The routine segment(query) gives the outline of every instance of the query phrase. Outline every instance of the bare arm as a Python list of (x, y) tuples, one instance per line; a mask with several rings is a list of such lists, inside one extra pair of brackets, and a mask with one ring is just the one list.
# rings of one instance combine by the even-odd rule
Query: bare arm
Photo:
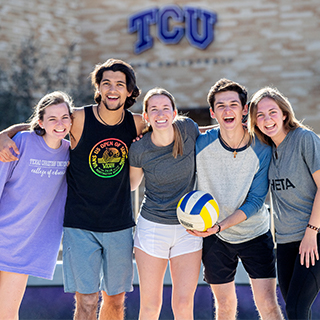
[[(223, 220), (219, 223), (220, 227), (220, 231), (221, 231), (225, 230), (246, 220), (247, 218), (246, 214), (241, 210), (238, 209), (232, 214)], [(214, 226), (208, 229), (206, 230), (208, 231), (201, 232), (193, 230), (193, 231), (189, 230), (187, 231), (191, 234), (202, 237), (207, 237), (211, 235), (215, 234), (219, 231), (219, 227), (215, 224)]]
[(203, 133), (207, 131), (208, 130), (210, 130), (214, 128), (219, 127), (219, 125), (217, 124), (212, 124), (214, 125), (203, 126), (199, 126), (199, 129), (200, 133)]
[[(213, 125), (203, 126), (199, 126), (199, 129), (200, 133), (204, 133), (208, 130), (212, 130), (211, 129), (219, 127), (219, 124), (211, 124)], [(246, 129), (247, 125), (246, 122), (245, 124), (244, 122), (243, 125)]]
[(138, 188), (143, 178), (144, 174), (142, 168), (141, 168), (130, 166), (130, 177), (131, 191), (133, 191)]
[[(308, 269), (310, 265), (310, 262), (313, 267), (315, 264), (315, 260), (319, 260), (319, 249), (317, 246), (317, 236), (318, 232), (308, 227), (307, 227), (299, 248), (300, 260), (301, 265), (305, 265)], [(309, 222), (310, 225), (319, 228), (320, 226), (320, 188), (319, 190), (320, 184), (320, 170), (317, 170), (312, 176), (317, 186), (317, 191), (314, 199), (313, 206)]]
[(71, 148), (74, 149), (77, 145), (82, 135), (84, 124), (85, 117), (84, 108), (78, 108), (74, 110), (72, 114), (72, 125), (70, 131), (70, 136)]
[(11, 151), (11, 148), (16, 154), (20, 153), (15, 143), (12, 139), (12, 137), (16, 134), (21, 131), (29, 130), (31, 125), (27, 124), (16, 124), (0, 132), (0, 161), (5, 162), (9, 162), (18, 160), (18, 158), (13, 155)]
[(147, 124), (144, 118), (141, 114), (133, 114), (134, 119), (136, 127), (137, 132), (137, 136), (140, 136), (144, 128), (146, 128)]

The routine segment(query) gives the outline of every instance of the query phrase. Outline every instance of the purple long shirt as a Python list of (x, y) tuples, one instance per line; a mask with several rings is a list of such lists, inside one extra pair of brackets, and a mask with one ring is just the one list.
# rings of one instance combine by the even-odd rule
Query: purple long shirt
[(69, 159), (69, 141), (63, 140), (59, 149), (50, 149), (42, 138), (33, 132), (20, 132), (13, 138), (20, 151), (19, 160), (15, 162), (5, 163), (0, 162), (0, 270), (31, 275), (48, 279), (52, 279), (61, 240), (64, 209), (67, 191), (65, 174)]

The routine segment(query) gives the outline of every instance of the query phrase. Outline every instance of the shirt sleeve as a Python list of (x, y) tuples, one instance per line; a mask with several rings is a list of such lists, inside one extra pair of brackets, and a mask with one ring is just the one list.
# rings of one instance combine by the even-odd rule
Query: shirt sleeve
[(309, 130), (305, 130), (300, 140), (302, 157), (303, 157), (304, 161), (309, 169), (310, 173), (312, 174), (319, 170), (320, 170), (320, 139), (314, 132)]
[[(7, 182), (9, 181), (16, 166), (19, 160), (15, 161), (9, 162), (1, 162), (0, 160), (0, 198), (2, 197), (3, 191)], [(18, 149), (21, 149), (21, 133), (17, 133), (13, 139), (17, 145)], [(20, 159), (22, 153), (21, 151), (19, 155), (12, 151), (13, 154)]]
[(199, 128), (197, 123), (192, 120), (193, 119), (188, 118), (184, 118), (182, 122), (183, 125), (184, 123), (184, 128), (189, 136), (195, 141), (200, 134)]
[(258, 212), (262, 206), (264, 202), (269, 189), (268, 175), (268, 171), (272, 155), (271, 147), (267, 147), (264, 151), (259, 158), (259, 166), (258, 170), (255, 175), (250, 188), (246, 199), (243, 205), (239, 209), (245, 213), (248, 218)]
[(200, 134), (199, 128), (197, 123), (195, 122), (191, 119), (189, 119), (190, 125), (192, 128), (192, 134), (195, 140), (197, 139), (197, 138)]
[(143, 138), (140, 140), (132, 143), (129, 150), (129, 162), (130, 166), (137, 167), (142, 167), (141, 162), (141, 155), (142, 153), (138, 145), (142, 143), (144, 138)]

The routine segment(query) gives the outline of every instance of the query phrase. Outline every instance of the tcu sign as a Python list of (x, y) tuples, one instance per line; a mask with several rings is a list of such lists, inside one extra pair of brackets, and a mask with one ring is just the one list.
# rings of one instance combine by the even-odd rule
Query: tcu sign
[[(153, 46), (153, 39), (150, 33), (150, 25), (156, 24), (158, 26), (157, 35), (159, 40), (165, 44), (177, 44), (182, 38), (185, 35), (190, 44), (196, 48), (204, 50), (214, 39), (214, 29), (213, 27), (217, 20), (217, 16), (216, 13), (194, 7), (186, 6), (182, 8), (176, 5), (168, 5), (161, 9), (155, 8), (151, 8), (133, 15), (129, 17), (128, 26), (129, 33), (137, 32), (138, 39), (135, 44), (134, 51), (137, 55), (149, 49)], [(170, 27), (170, 19), (175, 22), (174, 26)], [(184, 26), (178, 25), (184, 22)]]

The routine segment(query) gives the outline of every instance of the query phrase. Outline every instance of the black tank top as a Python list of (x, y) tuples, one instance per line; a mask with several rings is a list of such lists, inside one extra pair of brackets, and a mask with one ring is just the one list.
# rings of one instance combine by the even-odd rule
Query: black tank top
[(70, 151), (70, 164), (67, 171), (68, 192), (65, 210), (64, 226), (88, 230), (98, 232), (109, 232), (122, 230), (134, 226), (133, 213), (132, 213), (128, 157), (128, 150), (133, 140), (137, 135), (136, 129), (133, 117), (130, 111), (125, 110), (125, 115), (123, 120), (119, 125), (111, 126), (104, 125), (97, 120), (94, 115), (92, 105), (84, 107), (85, 113), (85, 121), (82, 135), (76, 147)]

